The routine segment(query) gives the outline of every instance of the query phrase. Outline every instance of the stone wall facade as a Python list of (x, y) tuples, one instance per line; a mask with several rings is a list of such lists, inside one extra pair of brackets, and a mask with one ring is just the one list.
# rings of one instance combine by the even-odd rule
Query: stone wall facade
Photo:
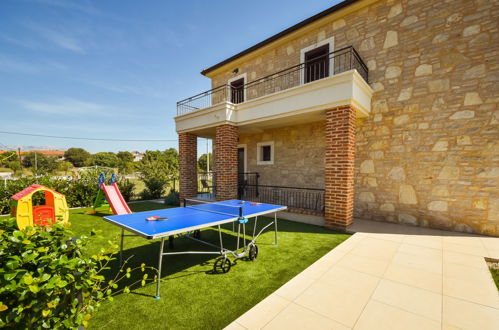
[(323, 24), (312, 29), (303, 28), (304, 34), (297, 33), (289, 41), (233, 67), (227, 65), (225, 70), (212, 78), (213, 87), (225, 84), (236, 67), (251, 81), (299, 63), (301, 49), (333, 36), (335, 49), (353, 45), (369, 68), (369, 84), (374, 90), (371, 115), (357, 123), (355, 181), (355, 217), (374, 220), (406, 223), (443, 229), (499, 235), (499, 92), (499, 2), (491, 0), (454, 0), (450, 1), (404, 0), (365, 1), (353, 4), (358, 10), (347, 12), (348, 7), (324, 20)]
[[(258, 172), (260, 175), (259, 184), (312, 188), (324, 188), (324, 162), (325, 140), (325, 122), (317, 122), (315, 123), (296, 125), (279, 128), (267, 129), (260, 133), (252, 134), (245, 134), (241, 133), (239, 136), (239, 145), (246, 145), (246, 155), (247, 159), (246, 172)], [(274, 141), (274, 165), (257, 165), (257, 144), (260, 142)]]

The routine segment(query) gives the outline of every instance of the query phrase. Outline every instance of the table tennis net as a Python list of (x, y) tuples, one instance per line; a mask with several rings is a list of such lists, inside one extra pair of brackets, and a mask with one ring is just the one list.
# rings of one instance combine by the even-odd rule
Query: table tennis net
[(243, 217), (243, 209), (241, 206), (237, 206), (221, 204), (216, 202), (203, 201), (188, 199), (184, 199), (184, 207), (188, 207), (194, 209), (207, 212), (221, 214), (233, 217)]

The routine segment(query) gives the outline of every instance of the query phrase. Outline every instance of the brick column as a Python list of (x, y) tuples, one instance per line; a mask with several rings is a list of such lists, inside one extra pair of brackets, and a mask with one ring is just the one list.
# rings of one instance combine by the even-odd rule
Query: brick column
[(179, 133), (179, 156), (180, 178), (180, 197), (181, 203), (184, 198), (197, 197), (197, 136), (190, 133)]
[(326, 227), (346, 229), (353, 222), (354, 186), (355, 137), (356, 122), (356, 114), (354, 109), (349, 106), (343, 106), (326, 111), (326, 132), (325, 161), (325, 221)]
[(214, 167), (216, 178), (216, 199), (220, 200), (237, 199), (237, 156), (238, 128), (234, 125), (224, 124), (216, 127)]

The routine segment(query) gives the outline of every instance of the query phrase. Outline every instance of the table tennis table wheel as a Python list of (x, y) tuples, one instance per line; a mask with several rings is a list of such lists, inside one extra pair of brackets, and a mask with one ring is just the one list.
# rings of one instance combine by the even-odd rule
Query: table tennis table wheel
[(214, 273), (219, 274), (225, 273), (229, 272), (229, 271), (231, 267), (231, 263), (229, 259), (225, 257), (219, 257), (215, 262), (213, 268)]
[(248, 253), (249, 260), (253, 261), (256, 260), (256, 259), (258, 255), (258, 246), (255, 244), (251, 244), (249, 248), (249, 255)]
[(197, 239), (201, 239), (201, 231), (199, 230), (195, 230), (193, 234), (193, 237)]

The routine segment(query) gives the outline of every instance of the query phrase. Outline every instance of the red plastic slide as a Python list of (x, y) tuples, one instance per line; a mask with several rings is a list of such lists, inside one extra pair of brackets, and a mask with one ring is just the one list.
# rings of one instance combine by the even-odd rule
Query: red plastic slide
[(101, 188), (103, 190), (107, 200), (112, 210), (115, 215), (130, 214), (132, 212), (128, 206), (121, 193), (116, 183), (112, 183), (112, 185), (102, 185)]

